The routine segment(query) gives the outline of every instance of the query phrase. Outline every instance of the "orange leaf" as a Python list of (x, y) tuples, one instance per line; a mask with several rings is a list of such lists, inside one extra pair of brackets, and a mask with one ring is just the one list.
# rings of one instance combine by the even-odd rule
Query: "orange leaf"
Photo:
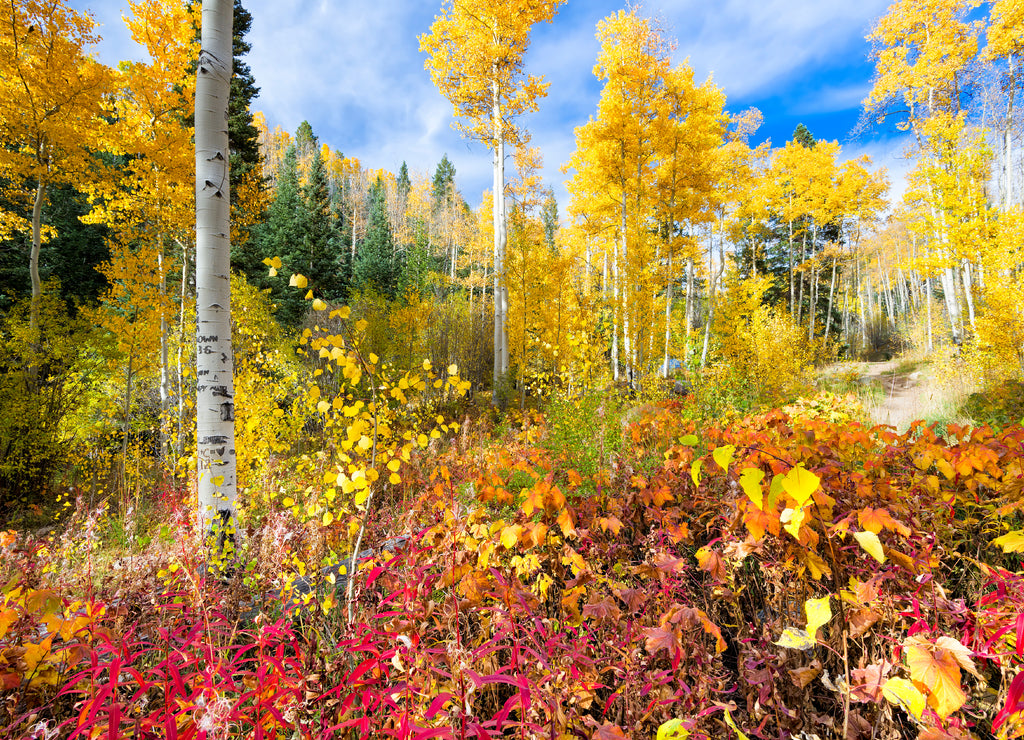
[(953, 652), (921, 638), (913, 637), (908, 640), (906, 657), (912, 680), (924, 686), (927, 690), (929, 704), (943, 720), (961, 707), (966, 700), (966, 695), (961, 687), (961, 677), (960, 664)]

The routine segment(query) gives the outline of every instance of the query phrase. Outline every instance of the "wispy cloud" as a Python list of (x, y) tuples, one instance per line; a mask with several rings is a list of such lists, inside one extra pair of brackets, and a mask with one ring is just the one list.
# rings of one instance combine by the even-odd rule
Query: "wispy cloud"
[[(469, 203), (478, 203), (481, 191), (490, 187), (490, 156), (480, 144), (464, 141), (452, 128), (451, 106), (435, 89), (423, 67), (417, 36), (428, 31), (442, 0), (242, 0), (254, 19), (249, 39), (254, 48), (248, 60), (262, 92), (256, 103), (271, 123), (293, 131), (302, 120), (308, 120), (322, 141), (369, 166), (397, 169), (404, 160), (414, 171), (431, 172), (445, 152), (456, 166), (460, 186)], [(864, 0), (842, 3), (814, 0), (649, 0), (643, 11), (659, 18), (678, 43), (675, 62), (688, 58), (700, 80), (711, 74), (728, 95), (731, 108), (759, 105), (772, 117), (765, 124), (774, 139), (790, 133), (800, 117), (852, 110), (864, 95), (870, 72), (865, 63), (869, 45), (863, 40), (874, 18), (884, 13), (889, 0)], [(598, 49), (594, 31), (598, 21), (622, 8), (618, 0), (569, 0), (552, 23), (535, 27), (527, 62), (530, 73), (544, 76), (552, 84), (539, 112), (523, 120), (545, 155), (545, 179), (555, 187), (563, 212), (567, 204), (560, 167), (574, 149), (573, 130), (595, 112), (600, 89), (591, 72)], [(107, 63), (141, 55), (131, 44), (119, 15), (127, 10), (124, 0), (71, 0), (76, 7), (92, 9), (103, 24), (101, 56)], [(857, 118), (853, 115), (828, 130), (814, 131), (820, 138), (845, 138)]]

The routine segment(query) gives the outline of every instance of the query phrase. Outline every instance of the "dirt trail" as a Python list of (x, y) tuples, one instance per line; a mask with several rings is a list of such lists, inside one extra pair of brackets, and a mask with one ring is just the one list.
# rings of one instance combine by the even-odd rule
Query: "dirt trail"
[(879, 363), (866, 363), (864, 378), (869, 381), (877, 381), (881, 383), (885, 395), (880, 403), (868, 409), (873, 423), (893, 425), (901, 432), (906, 430), (912, 421), (928, 416), (931, 394), (926, 379), (919, 370), (906, 373), (896, 372), (899, 364), (896, 360)]
[(867, 403), (865, 408), (872, 424), (886, 424), (896, 427), (899, 432), (905, 431), (914, 420), (935, 417), (937, 398), (931, 377), (915, 368), (909, 371), (900, 369), (901, 361), (895, 360), (885, 362), (860, 362), (844, 363), (834, 369), (840, 373), (856, 373), (865, 385), (878, 384), (883, 390), (882, 396), (876, 401)]

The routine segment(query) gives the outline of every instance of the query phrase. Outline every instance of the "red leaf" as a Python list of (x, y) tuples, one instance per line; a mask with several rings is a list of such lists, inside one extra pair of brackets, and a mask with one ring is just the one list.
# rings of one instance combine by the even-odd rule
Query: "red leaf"
[(1024, 691), (1024, 671), (1016, 675), (1011, 683), (1008, 694), (1006, 703), (994, 719), (992, 729), (996, 730), (1011, 716), (1024, 708), (1021, 705), (1020, 699)]
[(645, 628), (641, 631), (646, 635), (646, 648), (649, 654), (653, 656), (659, 651), (663, 649), (667, 650), (672, 657), (679, 650), (680, 644), (678, 638), (674, 631), (659, 627), (653, 628)]

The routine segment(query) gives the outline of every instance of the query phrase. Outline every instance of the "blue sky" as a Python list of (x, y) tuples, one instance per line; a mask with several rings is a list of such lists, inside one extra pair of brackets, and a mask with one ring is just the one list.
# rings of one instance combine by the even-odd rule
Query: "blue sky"
[[(482, 145), (464, 140), (452, 128), (451, 106), (432, 86), (416, 36), (427, 32), (442, 0), (242, 0), (253, 17), (249, 62), (261, 93), (256, 105), (270, 122), (293, 132), (302, 120), (308, 120), (321, 141), (368, 166), (397, 170), (404, 159), (412, 170), (431, 173), (445, 152), (456, 166), (458, 183), (469, 204), (478, 205), (482, 191), (490, 186), (490, 157)], [(839, 139), (846, 156), (871, 155), (877, 166), (886, 166), (898, 192), (907, 163), (902, 159), (903, 144), (889, 131), (871, 131), (855, 139), (850, 138), (871, 83), (870, 45), (865, 39), (875, 19), (886, 12), (889, 0), (649, 0), (641, 12), (658, 19), (677, 45), (674, 61), (688, 59), (699, 80), (711, 75), (727, 96), (727, 108), (737, 112), (753, 106), (763, 111), (764, 121), (751, 143), (770, 139), (775, 146), (783, 145), (801, 121), (820, 139)], [(552, 83), (539, 111), (523, 119), (544, 156), (546, 182), (554, 187), (562, 214), (567, 206), (560, 166), (574, 150), (574, 129), (594, 114), (601, 88), (591, 72), (598, 50), (596, 23), (624, 6), (610, 0), (568, 0), (551, 24), (535, 26), (527, 61), (529, 71)], [(128, 7), (122, 0), (70, 0), (74, 7), (90, 10), (101, 25), (100, 59), (108, 63), (141, 55), (129, 39), (120, 16)]]

